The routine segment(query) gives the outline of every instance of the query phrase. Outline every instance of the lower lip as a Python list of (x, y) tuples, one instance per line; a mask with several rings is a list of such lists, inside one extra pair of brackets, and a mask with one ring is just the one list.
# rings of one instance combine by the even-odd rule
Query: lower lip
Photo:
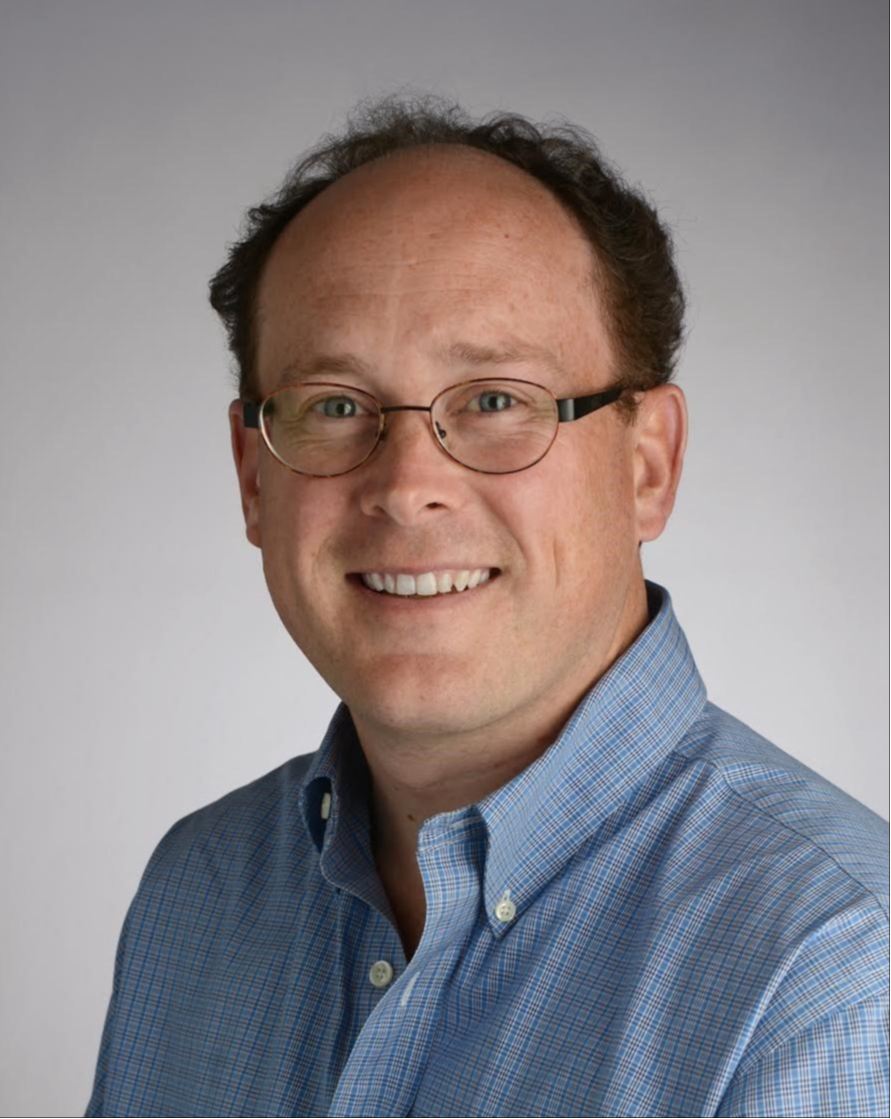
[(501, 577), (500, 572), (491, 576), (486, 582), (460, 592), (452, 591), (448, 593), (424, 596), (419, 595), (405, 596), (371, 589), (362, 580), (360, 576), (348, 576), (348, 582), (371, 600), (387, 609), (394, 610), (422, 610), (454, 608), (463, 602), (480, 599)]

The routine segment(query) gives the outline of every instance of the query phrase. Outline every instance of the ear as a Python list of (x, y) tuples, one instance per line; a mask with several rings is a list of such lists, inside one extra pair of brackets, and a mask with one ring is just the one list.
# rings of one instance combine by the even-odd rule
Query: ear
[(636, 436), (633, 450), (634, 490), (638, 541), (643, 542), (652, 541), (661, 535), (672, 511), (681, 477), (687, 437), (687, 410), (684, 394), (678, 386), (666, 383), (644, 393), (634, 425)]
[(229, 416), (232, 448), (240, 489), (243, 513), (245, 521), (247, 539), (257, 547), (261, 548), (260, 521), (259, 446), (260, 434), (258, 430), (244, 427), (243, 408), (241, 400), (233, 400), (229, 407)]

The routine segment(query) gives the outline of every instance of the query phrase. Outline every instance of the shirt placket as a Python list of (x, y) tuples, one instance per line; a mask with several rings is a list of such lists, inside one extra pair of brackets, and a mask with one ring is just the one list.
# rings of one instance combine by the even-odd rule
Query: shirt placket
[(436, 817), (424, 825), (418, 840), (418, 862), (424, 883), (427, 911), (423, 936), (416, 952), (402, 975), (393, 980), (386, 960), (376, 961), (365, 982), (380, 983), (388, 988), (360, 1032), (339, 1081), (329, 1112), (331, 1116), (408, 1116), (428, 1060), (437, 1025), (452, 976), (476, 928), (480, 913), (483, 822), (469, 810)]

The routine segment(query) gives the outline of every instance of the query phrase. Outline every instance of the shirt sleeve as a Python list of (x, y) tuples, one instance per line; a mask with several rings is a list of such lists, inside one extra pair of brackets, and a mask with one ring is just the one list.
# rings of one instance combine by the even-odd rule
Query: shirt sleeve
[(860, 1117), (888, 1117), (889, 1111), (888, 999), (876, 995), (842, 1009), (820, 1020), (747, 1066), (740, 1066), (715, 1114), (721, 1117), (849, 1116)]
[(105, 1086), (108, 1068), (123, 966), (126, 953), (128, 933), (132, 910), (132, 906), (125, 919), (118, 943), (115, 961), (113, 986), (105, 1021), (97, 1062), (92, 1093), (84, 1117), (105, 1116), (104, 1104)]
[(889, 1116), (888, 972), (888, 922), (883, 907), (865, 897), (821, 923), (801, 942), (769, 997), (714, 1114), (718, 1116), (786, 1117), (797, 1116)]
[(132, 948), (131, 940), (138, 944), (140, 924), (153, 907), (150, 897), (153, 888), (158, 882), (163, 887), (167, 864), (177, 839), (191, 818), (187, 817), (173, 825), (160, 841), (150, 858), (126, 915), (118, 942), (115, 960), (112, 990), (99, 1049), (92, 1093), (85, 1113), (85, 1119), (119, 1113), (113, 1109), (115, 1096), (119, 1095), (122, 1079), (126, 1080), (127, 1070), (115, 1056), (120, 1048), (120, 1036), (128, 1029), (128, 988), (133, 982), (127, 978), (129, 956)]

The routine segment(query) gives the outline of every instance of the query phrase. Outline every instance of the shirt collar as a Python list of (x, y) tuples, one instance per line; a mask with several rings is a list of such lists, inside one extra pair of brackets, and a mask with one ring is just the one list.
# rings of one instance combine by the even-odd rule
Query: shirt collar
[[(682, 629), (675, 618), (668, 590), (646, 581), (650, 620), (640, 635), (585, 695), (553, 744), (532, 765), (473, 807), (485, 823), (488, 841), (484, 884), (485, 906), (495, 935), (501, 936), (508, 927), (494, 912), (507, 890), (518, 914), (622, 805), (639, 791), (703, 711), (707, 695)], [(345, 887), (379, 907), (381, 903), (370, 840), (368, 802), (368, 771), (348, 708), (341, 702), (304, 779), (300, 796), (304, 823), (322, 857), (322, 871), (333, 884)], [(423, 826), (435, 828), (438, 816)]]

